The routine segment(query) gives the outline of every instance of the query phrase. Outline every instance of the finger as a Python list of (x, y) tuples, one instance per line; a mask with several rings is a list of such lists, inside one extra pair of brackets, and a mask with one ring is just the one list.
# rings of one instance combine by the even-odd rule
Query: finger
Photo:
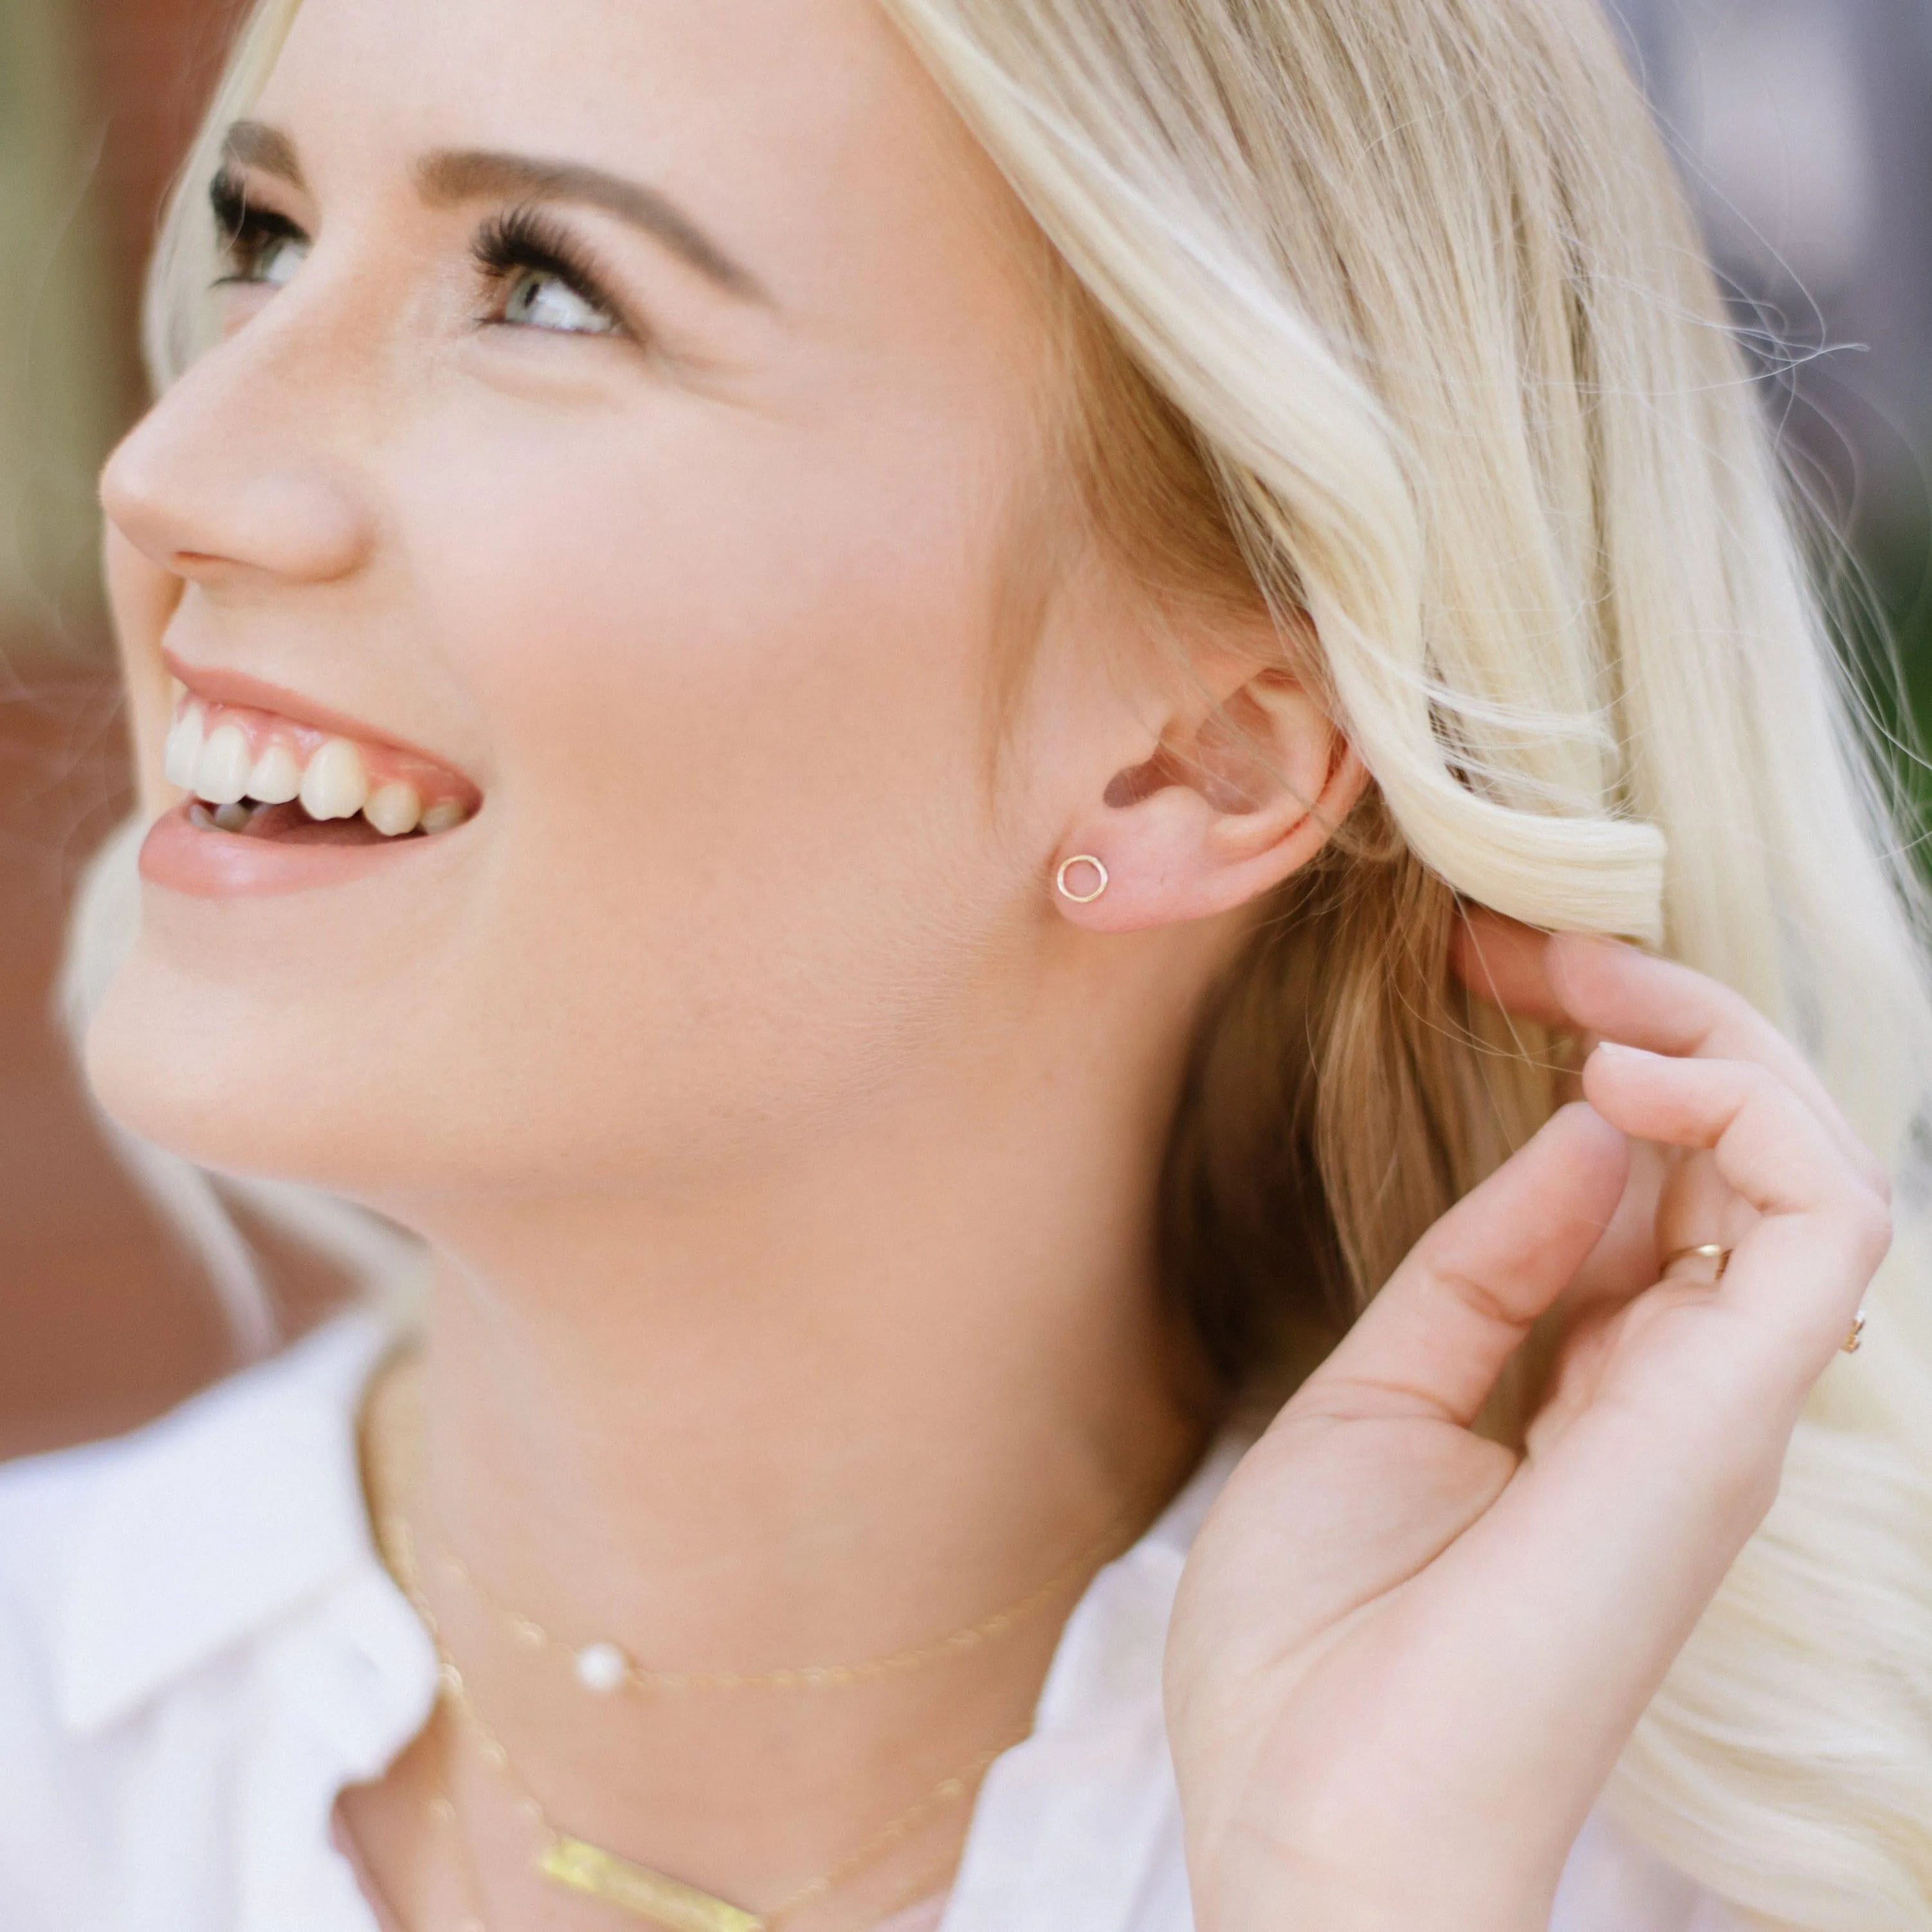
[(1529, 1143), (1430, 1228), (1296, 1401), (1296, 1407), (1351, 1414), (1430, 1414), (1466, 1426), (1474, 1420), (1509, 1358), (1537, 1318), (1552, 1305), (1600, 1238), (1617, 1206), (1629, 1168), (1625, 1139), (1588, 1106), (1579, 1103), (1559, 1110)]
[(1543, 962), (1546, 983), (1574, 1023), (1599, 1035), (1663, 1054), (1756, 1062), (1773, 1073), (1801, 1098), (1870, 1186), (1888, 1192), (1888, 1178), (1876, 1156), (1859, 1140), (1803, 1054), (1739, 994), (1687, 966), (1648, 956), (1619, 942), (1566, 934), (1550, 940)]
[(1575, 1024), (1550, 982), (1545, 966), (1551, 935), (1481, 908), (1465, 909), (1451, 941), (1450, 963), (1460, 982), (1472, 994), (1512, 1016), (1557, 1028), (1572, 1028)]
[[(1712, 1245), (1733, 1250), (1757, 1220), (1757, 1212), (1726, 1184), (1709, 1150), (1672, 1148), (1664, 1152), (1664, 1178), (1655, 1203), (1651, 1231), (1654, 1271), (1646, 1278), (1646, 1284), (1664, 1270), (1664, 1263), (1687, 1251)], [(1706, 1260), (1687, 1264), (1694, 1273), (1714, 1279), (1714, 1270)]]
[(1452, 946), (1452, 963), (1468, 990), (1516, 1016), (1621, 1040), (1662, 1053), (1757, 1060), (1784, 1077), (1828, 1126), (1874, 1185), (1889, 1187), (1882, 1162), (1857, 1138), (1804, 1056), (1740, 994), (1688, 967), (1648, 956), (1622, 942), (1580, 934), (1550, 935), (1484, 909), (1466, 912)]
[(1718, 1289), (1718, 1299), (1743, 1307), (1822, 1360), (1835, 1346), (1892, 1239), (1889, 1208), (1809, 1107), (1772, 1071), (1750, 1061), (1678, 1059), (1607, 1042), (1593, 1054), (1583, 1072), (1586, 1094), (1604, 1119), (1628, 1133), (1669, 1144), (1711, 1149), (1719, 1175), (1761, 1216), (1739, 1241)]
[[(1466, 915), (1458, 940), (1457, 968), (1473, 991), (1546, 1024), (1583, 1027), (1591, 1019), (1603, 1031), (1666, 1052), (1759, 1060), (1788, 1081), (1822, 1123), (1864, 1179), (1882, 1193), (1889, 1190), (1882, 1163), (1856, 1138), (1804, 1056), (1738, 994), (1685, 967), (1647, 956), (1619, 943), (1552, 938), (1494, 914), (1479, 911)], [(1700, 1156), (1678, 1162), (1662, 1196), (1656, 1232), (1659, 1255), (1711, 1242), (1735, 1248), (1756, 1216), (1731, 1192), (1707, 1156)]]

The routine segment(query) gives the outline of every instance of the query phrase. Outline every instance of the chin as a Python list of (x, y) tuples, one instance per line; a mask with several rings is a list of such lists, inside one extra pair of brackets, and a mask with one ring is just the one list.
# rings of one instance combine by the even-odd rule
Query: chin
[(421, 1196), (578, 1184), (611, 1152), (613, 1109), (559, 1096), (529, 1067), (502, 1063), (478, 1048), (506, 1031), (482, 1016), (459, 1016), (440, 1006), (436, 993), (448, 982), (430, 968), (379, 980), (335, 971), (314, 957), (276, 962), (177, 945), (170, 935), (146, 929), (93, 1017), (83, 1043), (84, 1071), (97, 1101), (111, 1119), (140, 1138), (216, 1172), (310, 1185), (412, 1222), (410, 1205)]
[[(83, 1062), (87, 1082), (102, 1110), (128, 1132), (196, 1163), (220, 1172), (309, 1182), (338, 1192), (359, 1192), (386, 1166), (386, 1114), (376, 1102), (374, 1078), (358, 1082), (357, 1063), (374, 1072), (384, 1060), (379, 1041), (368, 1040), (345, 1058), (341, 1026), (270, 993), (182, 970), (139, 945), (115, 976), (84, 1038)], [(334, 1052), (318, 1056), (311, 1044), (319, 1034), (333, 1040)], [(344, 1124), (370, 1123), (359, 1135)]]

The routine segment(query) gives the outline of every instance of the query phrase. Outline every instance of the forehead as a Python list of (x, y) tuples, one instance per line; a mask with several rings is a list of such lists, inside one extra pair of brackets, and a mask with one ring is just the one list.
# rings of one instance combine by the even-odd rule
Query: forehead
[(490, 148), (586, 164), (644, 181), (674, 196), (782, 296), (788, 285), (803, 298), (830, 274), (890, 274), (909, 286), (938, 266), (1010, 274), (1016, 258), (1042, 244), (993, 166), (874, 0), (305, 0), (256, 112), (293, 136), (318, 194), (400, 176), (416, 155), (431, 148)]

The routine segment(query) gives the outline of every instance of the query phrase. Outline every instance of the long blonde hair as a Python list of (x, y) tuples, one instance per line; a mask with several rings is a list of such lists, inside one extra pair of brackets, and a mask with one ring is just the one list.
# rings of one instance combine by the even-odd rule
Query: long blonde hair
[[(885, 0), (1062, 258), (1080, 298), (1078, 466), (1097, 521), (1178, 574), (1274, 603), (1297, 669), (1312, 668), (1376, 782), (1336, 853), (1268, 908), (1203, 1027), (1173, 1139), (1165, 1200), (1166, 1268), (1214, 1365), (1231, 1384), (1255, 1378), (1370, 1295), (1420, 1231), (1548, 1117), (1562, 1044), (1509, 1030), (1454, 990), (1448, 951), (1460, 899), (1545, 926), (1634, 935), (1737, 987), (1796, 1038), (1901, 1184), (1900, 1240), (1873, 1294), (1868, 1348), (1826, 1376), (1792, 1448), (1782, 1494), (1648, 1713), (1609, 1794), (1620, 1817), (1672, 1862), (1765, 1924), (1827, 1932), (1932, 1931), (1932, 1346), (1920, 1146), (1932, 1040), (1918, 893), (1815, 594), (1752, 386), (1644, 106), (1589, 0)], [(211, 241), (200, 202), (222, 128), (260, 86), (299, 0), (264, 0), (246, 28), (164, 232), (148, 306), (150, 358), (163, 383), (191, 356)], [(101, 869), (87, 928), (104, 958), (128, 925), (124, 856)]]

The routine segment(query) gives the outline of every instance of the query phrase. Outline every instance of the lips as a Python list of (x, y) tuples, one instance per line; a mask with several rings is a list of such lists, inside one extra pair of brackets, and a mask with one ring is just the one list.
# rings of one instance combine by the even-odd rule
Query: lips
[(348, 721), (302, 704), (304, 716), (279, 708), (280, 694), (232, 674), (187, 673), (194, 682), (182, 691), (164, 752), (164, 775), (189, 798), (154, 826), (142, 854), (144, 876), (199, 897), (226, 897), (302, 890), (357, 875), (388, 854), (434, 842), (468, 823), (482, 804), (479, 789), (460, 772), (418, 752), (342, 728)]

